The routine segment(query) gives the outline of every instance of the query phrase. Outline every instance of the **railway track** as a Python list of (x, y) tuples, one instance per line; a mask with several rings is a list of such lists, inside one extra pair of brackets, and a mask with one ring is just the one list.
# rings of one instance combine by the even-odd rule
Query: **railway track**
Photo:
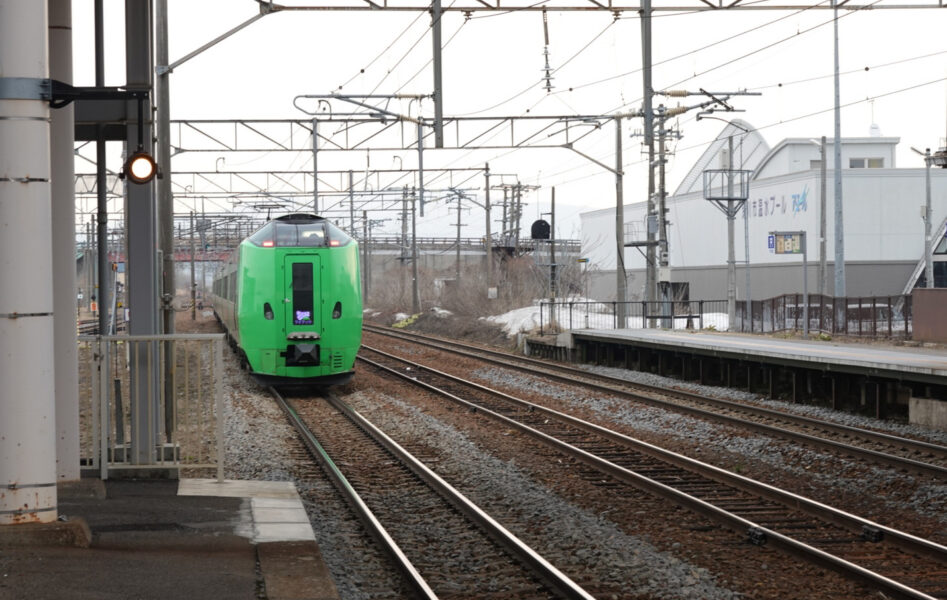
[(730, 400), (710, 397), (665, 387), (634, 383), (620, 378), (595, 374), (585, 370), (446, 340), (366, 326), (366, 331), (450, 352), (530, 374), (614, 395), (645, 404), (774, 436), (895, 468), (947, 481), (947, 447), (932, 443), (798, 415)]
[(613, 431), (528, 402), (397, 356), (362, 346), (375, 360), (362, 356), (361, 360), (391, 375), (435, 393), (529, 435), (584, 464), (620, 482), (641, 489), (699, 513), (744, 536), (753, 544), (773, 546), (839, 573), (892, 597), (920, 599), (947, 598), (947, 547), (896, 530), (779, 489), (650, 445)]
[[(272, 387), (272, 394), (312, 454), (322, 465), (359, 517), (363, 525), (384, 548), (417, 598), (562, 598), (590, 600), (592, 596), (518, 539), (363, 417), (333, 395), (322, 401), (291, 403)], [(331, 432), (317, 436), (306, 423), (318, 423), (320, 428)]]

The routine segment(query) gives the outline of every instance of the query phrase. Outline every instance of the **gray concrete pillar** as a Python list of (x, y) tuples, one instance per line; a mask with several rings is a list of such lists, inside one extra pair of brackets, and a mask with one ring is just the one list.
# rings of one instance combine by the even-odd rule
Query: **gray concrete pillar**
[(53, 289), (51, 245), (50, 131), (48, 103), (39, 98), (37, 83), (48, 77), (47, 3), (28, 0), (0, 0), (0, 179), (0, 289), (0, 525), (53, 522), (57, 519), (55, 398), (53, 356)]
[[(76, 273), (74, 167), (74, 109), (71, 105), (51, 111), (51, 163), (52, 235), (55, 385), (57, 474), (59, 481), (72, 481), (80, 479), (78, 382)], [(52, 79), (72, 84), (72, 17), (70, 0), (49, 0), (49, 39), (50, 75)]]

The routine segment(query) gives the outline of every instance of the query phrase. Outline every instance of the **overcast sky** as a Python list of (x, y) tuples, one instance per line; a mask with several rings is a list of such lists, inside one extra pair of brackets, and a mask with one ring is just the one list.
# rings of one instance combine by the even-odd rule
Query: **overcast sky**
[[(178, 68), (171, 76), (172, 119), (306, 118), (293, 104), (294, 96), (338, 92), (352, 94), (431, 94), (432, 88), (430, 18), (426, 13), (373, 12), (294, 12), (269, 15)], [(548, 13), (553, 93), (544, 90), (542, 13), (476, 13), (469, 20), (459, 13), (446, 13), (443, 19), (444, 115), (515, 116), (525, 115), (612, 114), (641, 108), (640, 22), (635, 14), (555, 12)], [(656, 13), (653, 23), (654, 89), (763, 92), (761, 96), (734, 97), (730, 104), (744, 112), (732, 114), (758, 128), (771, 147), (784, 138), (833, 135), (833, 34), (831, 10), (758, 11), (681, 14)], [(908, 149), (942, 146), (947, 133), (947, 13), (946, 9), (839, 11), (842, 137), (868, 136), (870, 124), (877, 122), (883, 135), (899, 137), (898, 167), (923, 167), (923, 161)], [(492, 172), (517, 174), (521, 182), (541, 187), (527, 198), (524, 226), (547, 210), (551, 186), (556, 186), (558, 236), (578, 237), (578, 212), (615, 205), (615, 175), (564, 148), (478, 151), (432, 150), (425, 153), (425, 167), (479, 167), (489, 161)], [(257, 3), (249, 0), (170, 0), (170, 61), (181, 57), (257, 13)], [(667, 167), (670, 193), (725, 123), (714, 120), (696, 121), (692, 110), (677, 121), (683, 137), (670, 145), (675, 151)], [(80, 86), (94, 83), (92, 0), (74, 1), (75, 82)], [(645, 200), (647, 173), (641, 156), (640, 119), (623, 121), (625, 202)], [(107, 0), (107, 85), (124, 84), (122, 1)], [(387, 153), (325, 153), (325, 168), (361, 170), (415, 164), (415, 152), (405, 152), (400, 162)], [(297, 155), (228, 157), (227, 169), (312, 169), (311, 153)], [(604, 164), (615, 165), (615, 134), (612, 125), (582, 140), (581, 151)], [(429, 210), (424, 230), (447, 236), (455, 217), (442, 210)], [(483, 215), (480, 210), (464, 218), (467, 236), (482, 235)], [(179, 158), (173, 163), (176, 170), (200, 168), (215, 157)], [(671, 106), (699, 102), (693, 98), (657, 100)], [(381, 231), (401, 231), (391, 213)], [(424, 102), (422, 115), (433, 117), (433, 104)], [(482, 188), (482, 177), (469, 183)]]

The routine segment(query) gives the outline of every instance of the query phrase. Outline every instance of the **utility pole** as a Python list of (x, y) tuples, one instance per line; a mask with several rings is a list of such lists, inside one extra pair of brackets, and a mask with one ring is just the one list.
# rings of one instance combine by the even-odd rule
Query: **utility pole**
[(518, 182), (515, 187), (514, 212), (513, 234), (514, 236), (514, 249), (519, 249), (522, 208), (522, 194), (523, 186)]
[[(667, 317), (672, 313), (670, 304), (672, 300), (670, 274), (667, 213), (666, 202), (666, 140), (668, 136), (667, 121), (670, 117), (685, 113), (688, 108), (678, 107), (667, 109), (661, 104), (658, 109), (659, 157), (657, 161), (659, 170), (658, 205), (658, 258), (659, 262), (658, 279), (662, 315)], [(662, 328), (673, 328), (673, 322), (668, 317), (662, 321)]]
[(508, 201), (509, 203), (508, 195), (509, 189), (504, 185), (503, 190), (504, 195), (503, 202), (503, 209), (501, 227), (501, 243), (505, 246), (509, 245), (508, 236)]

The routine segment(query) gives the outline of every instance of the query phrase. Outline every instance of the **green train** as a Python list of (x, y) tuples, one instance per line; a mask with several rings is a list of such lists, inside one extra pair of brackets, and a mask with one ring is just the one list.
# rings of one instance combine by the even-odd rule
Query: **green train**
[(216, 274), (213, 282), (214, 312), (225, 328), (231, 344), (253, 376), (265, 383), (310, 383), (329, 385), (347, 383), (354, 375), (353, 366), (362, 336), (362, 307), (358, 243), (324, 218), (308, 214), (290, 214), (272, 220), (240, 243)]

